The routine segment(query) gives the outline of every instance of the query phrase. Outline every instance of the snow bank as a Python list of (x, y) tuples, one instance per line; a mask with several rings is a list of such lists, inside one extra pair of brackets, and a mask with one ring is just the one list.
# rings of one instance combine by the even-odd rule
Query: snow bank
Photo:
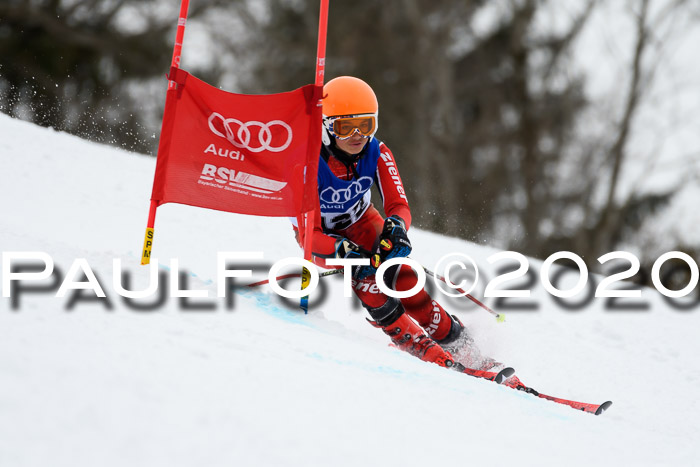
[[(87, 291), (61, 299), (50, 293), (23, 293), (16, 308), (8, 297), (0, 299), (0, 466), (349, 465), (579, 465), (696, 465), (700, 459), (695, 443), (700, 432), (695, 391), (700, 378), (697, 309), (681, 312), (668, 307), (653, 290), (642, 291), (650, 309), (642, 312), (608, 311), (603, 301), (593, 301), (580, 311), (567, 311), (556, 305), (540, 286), (533, 287), (532, 299), (540, 309), (507, 313), (507, 322), (499, 325), (484, 310), (441, 299), (466, 322), (482, 350), (513, 367), (527, 384), (550, 394), (590, 402), (614, 401), (614, 407), (599, 418), (425, 363), (388, 347), (386, 337), (366, 323), (357, 301), (343, 298), (341, 277), (322, 279), (324, 292), (313, 296), (310, 315), (299, 314), (266, 289), (233, 296), (233, 310), (211, 297), (197, 302), (214, 308), (198, 310), (173, 298), (150, 312), (134, 310), (113, 292), (112, 259), (119, 258), (134, 278), (134, 286), (145, 287), (148, 274), (138, 263), (155, 160), (88, 142), (0, 115), (1, 194), (0, 241), (3, 251), (42, 251), (50, 254), (64, 276), (75, 258), (85, 258), (108, 294), (108, 302), (91, 300)], [(253, 218), (168, 204), (158, 210), (154, 255), (164, 263), (175, 257), (188, 273), (188, 287), (216, 294), (216, 254), (220, 251), (263, 251), (269, 263), (299, 253), (287, 219)], [(494, 250), (415, 229), (411, 233), (416, 259), (430, 267), (446, 252), (465, 252), (483, 266)]]

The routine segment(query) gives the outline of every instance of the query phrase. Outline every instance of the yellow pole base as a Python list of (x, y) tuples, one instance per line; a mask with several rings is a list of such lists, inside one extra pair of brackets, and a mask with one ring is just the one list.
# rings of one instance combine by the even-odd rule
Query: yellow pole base
[(153, 245), (154, 229), (152, 228), (147, 228), (146, 230), (143, 249), (141, 261), (141, 265), (145, 265), (150, 264), (151, 253), (152, 243)]

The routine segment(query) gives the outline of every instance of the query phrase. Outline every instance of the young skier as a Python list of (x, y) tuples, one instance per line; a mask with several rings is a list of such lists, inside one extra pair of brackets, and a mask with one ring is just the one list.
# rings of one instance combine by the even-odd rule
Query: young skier
[[(378, 125), (378, 103), (374, 92), (368, 84), (356, 77), (342, 76), (328, 82), (323, 89), (323, 142), (318, 172), (318, 188), (320, 207), (313, 239), (313, 258), (315, 264), (328, 269), (325, 260), (329, 258), (371, 258), (370, 266), (354, 267), (353, 272), (353, 290), (374, 321), (375, 325), (383, 330), (397, 347), (422, 359), (446, 367), (455, 366), (455, 359), (447, 349), (457, 349), (468, 339), (459, 320), (448, 314), (424, 289), (410, 298), (394, 299), (380, 292), (375, 281), (376, 268), (385, 260), (395, 257), (406, 257), (412, 250), (407, 234), (411, 221), (411, 215), (405, 191), (391, 150), (375, 137)], [(417, 282), (416, 273), (408, 266), (395, 266), (388, 269), (384, 277), (384, 282), (396, 291), (410, 290)], [(370, 188), (375, 185), (379, 189), (387, 219), (383, 219), (371, 202)], [(298, 241), (303, 245), (302, 235), (295, 229)]]
[[(378, 104), (375, 94), (368, 84), (356, 77), (342, 76), (329, 81), (323, 88), (323, 141), (318, 171), (318, 189), (320, 205), (315, 224), (312, 250), (314, 263), (322, 267), (334, 268), (325, 261), (331, 258), (370, 258), (370, 266), (353, 267), (353, 289), (372, 318), (375, 326), (383, 330), (397, 347), (427, 361), (486, 379), (597, 415), (606, 410), (613, 403), (588, 404), (547, 396), (523, 384), (513, 370), (490, 358), (483, 358), (459, 320), (449, 314), (424, 290), (408, 298), (396, 299), (381, 293), (376, 284), (376, 270), (386, 259), (409, 256), (412, 248), (407, 234), (411, 221), (411, 215), (405, 191), (391, 150), (375, 137), (378, 125)], [(384, 282), (396, 291), (411, 290), (418, 281), (415, 272), (408, 266), (392, 266), (385, 271)], [(387, 218), (383, 219), (370, 201), (370, 190), (375, 184), (378, 188)], [(302, 232), (295, 228), (297, 240), (303, 246)]]

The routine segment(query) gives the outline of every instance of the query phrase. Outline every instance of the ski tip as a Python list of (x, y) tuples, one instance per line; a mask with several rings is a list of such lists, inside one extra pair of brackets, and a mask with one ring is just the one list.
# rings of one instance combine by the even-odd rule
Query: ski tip
[(598, 407), (595, 413), (595, 415), (599, 415), (606, 411), (609, 407), (613, 404), (612, 401), (606, 401)]
[(498, 384), (501, 384), (506, 380), (515, 374), (515, 370), (511, 367), (507, 367), (503, 369), (494, 377), (494, 381)]

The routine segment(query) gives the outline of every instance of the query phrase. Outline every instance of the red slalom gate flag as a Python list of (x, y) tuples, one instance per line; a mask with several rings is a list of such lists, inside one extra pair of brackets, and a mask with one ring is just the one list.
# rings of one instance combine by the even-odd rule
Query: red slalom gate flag
[(316, 177), (321, 141), (321, 108), (317, 105), (322, 91), (320, 86), (308, 85), (290, 92), (267, 95), (247, 95), (230, 93), (213, 87), (180, 69), (173, 67), (168, 78), (178, 84), (167, 95), (151, 201), (158, 205), (171, 202), (236, 213), (264, 216), (280, 216), (297, 217), (316, 208)]

